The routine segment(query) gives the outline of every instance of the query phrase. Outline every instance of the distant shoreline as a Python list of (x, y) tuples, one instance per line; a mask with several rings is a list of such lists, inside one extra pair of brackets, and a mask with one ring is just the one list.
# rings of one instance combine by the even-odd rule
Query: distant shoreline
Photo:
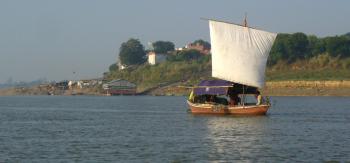
[[(262, 93), (266, 96), (350, 96), (350, 80), (326, 81), (307, 81), (302, 80), (298, 81), (270, 81), (266, 82), (266, 86), (262, 90), (261, 88)], [(190, 91), (189, 89), (185, 89), (174, 86), (165, 86), (148, 93), (148, 94), (153, 95), (188, 95)]]
[(263, 93), (268, 95), (271, 96), (350, 96), (350, 80), (324, 81), (310, 81), (301, 80), (297, 81), (271, 81), (266, 83), (266, 87), (263, 89)]
[[(260, 89), (265, 96), (350, 96), (350, 80), (328, 81), (301, 81), (267, 81), (264, 89)], [(172, 85), (163, 86), (153, 90), (141, 95), (166, 96), (187, 96), (191, 90), (182, 88)], [(4, 96), (39, 95), (48, 95), (47, 90), (43, 90), (36, 86), (25, 88), (12, 88), (0, 89), (0, 96)], [(106, 96), (106, 94), (96, 91), (96, 89), (76, 89), (72, 90), (58, 91), (55, 95), (71, 96), (76, 95), (76, 96), (83, 95)]]

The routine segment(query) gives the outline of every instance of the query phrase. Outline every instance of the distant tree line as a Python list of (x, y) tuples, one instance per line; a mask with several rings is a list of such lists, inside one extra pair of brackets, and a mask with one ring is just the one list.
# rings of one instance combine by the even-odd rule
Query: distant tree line
[[(308, 36), (303, 33), (298, 32), (293, 34), (286, 34), (284, 33), (278, 34), (273, 46), (270, 52), (270, 56), (268, 62), (269, 65), (273, 65), (280, 61), (286, 61), (290, 63), (300, 60), (309, 59), (325, 53), (331, 57), (337, 57), (341, 58), (350, 57), (350, 32), (344, 35), (329, 37), (319, 38), (313, 35)], [(147, 51), (152, 50), (157, 53), (167, 54), (167, 60), (171, 62), (199, 60), (206, 61), (210, 60), (210, 56), (203, 56), (198, 50), (191, 49), (179, 51), (175, 51), (175, 46), (173, 42), (167, 41), (157, 41), (152, 43), (152, 49), (146, 50), (138, 39), (131, 38), (128, 41), (121, 44), (119, 55), (119, 61), (124, 65), (139, 65), (145, 63), (147, 60)], [(195, 41), (191, 44), (199, 44), (209, 49), (211, 46), (209, 42), (200, 39)], [(116, 64), (114, 64), (109, 67), (110, 70), (117, 70), (118, 68)]]
[(350, 32), (344, 35), (331, 37), (319, 38), (313, 35), (308, 36), (303, 33), (299, 33), (289, 34), (278, 34), (274, 44), (271, 50), (269, 59), (268, 64), (272, 65), (276, 64), (279, 60), (283, 60), (289, 63), (293, 62), (299, 59), (309, 59), (318, 55), (326, 53), (332, 57), (338, 57), (342, 58), (346, 57), (350, 57)]
[(194, 49), (189, 49), (191, 50), (174, 51), (172, 55), (168, 55), (167, 58), (168, 61), (183, 61), (196, 60), (200, 58), (202, 56), (203, 56), (199, 51)]
[[(122, 64), (127, 66), (132, 65), (139, 65), (144, 63), (147, 61), (147, 57), (146, 53), (152, 50), (156, 53), (167, 54), (167, 60), (170, 61), (183, 61), (196, 60), (201, 59), (203, 55), (197, 50), (192, 49), (188, 50), (179, 51), (175, 51), (175, 46), (173, 42), (167, 41), (157, 41), (152, 43), (152, 49), (147, 50), (146, 51), (144, 47), (138, 39), (131, 38), (128, 41), (121, 44), (119, 55), (119, 60)], [(195, 41), (191, 44), (198, 44), (202, 45), (207, 48), (210, 48), (210, 43), (200, 39)], [(110, 65), (109, 70), (112, 71), (118, 70), (117, 63), (113, 63), (115, 64)], [(209, 60), (208, 56), (203, 58), (206, 58), (202, 61), (206, 60)]]

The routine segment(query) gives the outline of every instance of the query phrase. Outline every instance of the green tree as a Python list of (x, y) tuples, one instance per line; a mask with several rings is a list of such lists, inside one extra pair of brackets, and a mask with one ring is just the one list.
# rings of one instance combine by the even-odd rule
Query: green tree
[(350, 38), (350, 32), (349, 32), (344, 35), (349, 38)]
[(152, 45), (154, 49), (155, 52), (158, 53), (167, 53), (169, 51), (174, 51), (175, 47), (174, 43), (173, 43), (169, 41), (157, 41), (153, 43), (152, 44)]
[(271, 49), (269, 58), (268, 63), (269, 65), (273, 65), (277, 63), (280, 60), (287, 60), (288, 58), (287, 48), (286, 45), (288, 40), (290, 36), (289, 34), (285, 34), (281, 33), (282, 34), (278, 34), (274, 43), (274, 44)]
[(309, 53), (308, 48), (309, 44), (307, 36), (303, 33), (302, 33), (298, 32), (300, 33), (295, 33), (291, 35), (287, 42), (286, 47), (287, 45), (288, 59), (289, 61), (293, 61), (296, 59), (304, 59), (308, 54)]
[(109, 70), (110, 72), (118, 70), (118, 68), (117, 63), (115, 63), (109, 66)]
[(168, 56), (167, 59), (169, 61), (186, 61), (197, 60), (201, 58), (202, 57), (201, 53), (198, 50), (192, 49), (188, 50), (184, 50), (173, 54)]
[(309, 37), (308, 35), (309, 47), (309, 53), (307, 53), (305, 57), (308, 59), (318, 55), (324, 53), (326, 49), (325, 46), (324, 42), (323, 40), (318, 38), (314, 35), (310, 35)]
[(350, 56), (350, 39), (344, 36), (336, 36), (334, 37), (329, 37), (325, 38), (326, 49), (327, 53), (334, 57), (336, 56), (345, 57)]
[(126, 42), (122, 43), (121, 48), (120, 46), (120, 51), (119, 55), (121, 63), (124, 65), (132, 65), (141, 64), (145, 62), (146, 60), (146, 54), (143, 46), (138, 39), (135, 39), (131, 38)]
[(196, 40), (191, 44), (195, 44), (204, 45), (202, 46), (206, 49), (211, 49), (211, 44), (208, 42), (201, 39), (197, 40)]

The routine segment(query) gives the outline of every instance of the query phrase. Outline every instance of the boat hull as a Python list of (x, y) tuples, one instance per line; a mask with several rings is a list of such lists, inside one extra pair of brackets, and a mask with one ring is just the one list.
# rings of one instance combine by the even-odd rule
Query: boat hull
[(270, 106), (268, 105), (258, 105), (238, 106), (228, 106), (224, 105), (204, 104), (198, 104), (192, 103), (189, 101), (187, 101), (188, 104), (190, 108), (190, 112), (193, 114), (220, 114), (225, 115), (223, 114), (232, 115), (243, 115), (241, 116), (248, 115), (266, 115), (267, 112)]

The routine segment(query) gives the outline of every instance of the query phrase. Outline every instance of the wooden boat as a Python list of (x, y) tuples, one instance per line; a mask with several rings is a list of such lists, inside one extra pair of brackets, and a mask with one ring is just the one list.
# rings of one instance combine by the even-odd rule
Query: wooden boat
[[(248, 86), (227, 81), (223, 80), (203, 80), (195, 88), (194, 86), (192, 94), (187, 102), (190, 108), (191, 113), (196, 114), (220, 114), (243, 115), (265, 115), (268, 110), (270, 106), (269, 100), (263, 100), (260, 104), (252, 103), (248, 103), (246, 99), (246, 95), (252, 95), (257, 94), (258, 90), (256, 87)], [(236, 94), (240, 101), (233, 105), (229, 104), (226, 97), (233, 94)], [(207, 100), (208, 97), (215, 97), (212, 102)], [(241, 98), (238, 97), (240, 94)]]
[(212, 104), (207, 104), (193, 103), (189, 101), (187, 101), (188, 104), (192, 113), (195, 114), (222, 114), (241, 115), (265, 115), (268, 110), (270, 106), (271, 105), (266, 104), (258, 105), (235, 106)]
[[(258, 89), (264, 87), (265, 83), (265, 74), (266, 64), (268, 56), (277, 34), (261, 30), (254, 28), (248, 27), (246, 19), (244, 21), (244, 25), (240, 25), (226, 22), (208, 19), (209, 23), (211, 44), (212, 64), (212, 77), (220, 79), (221, 80), (212, 80), (202, 81), (198, 86), (192, 87), (192, 91), (189, 99), (187, 102), (190, 108), (191, 113), (196, 114), (220, 114), (243, 115), (265, 115), (270, 107), (268, 103), (247, 104), (245, 100), (246, 94), (255, 94), (259, 93)], [(223, 95), (230, 96), (231, 99), (234, 94), (238, 99), (237, 94), (241, 95), (241, 105), (233, 105), (214, 103), (211, 100), (211, 103), (195, 100), (194, 97), (211, 97)], [(260, 100), (260, 95), (258, 96)]]

